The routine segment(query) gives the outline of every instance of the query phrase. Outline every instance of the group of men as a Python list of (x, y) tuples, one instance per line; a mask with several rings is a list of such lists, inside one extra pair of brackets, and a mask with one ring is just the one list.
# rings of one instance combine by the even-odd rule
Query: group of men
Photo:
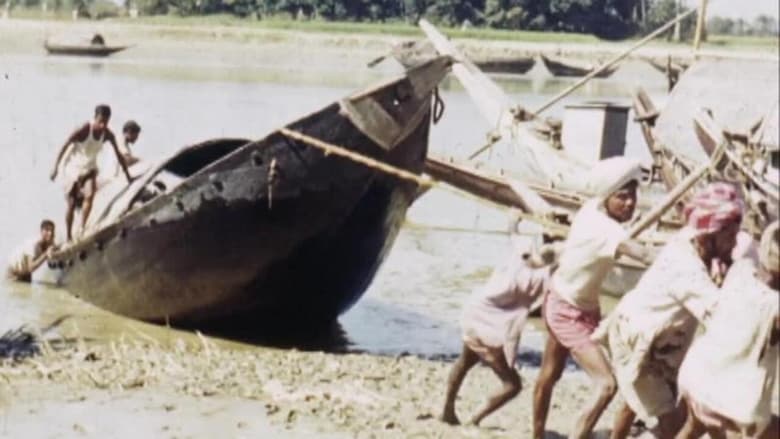
[[(779, 302), (780, 275), (779, 226), (776, 221), (767, 227), (756, 246), (738, 246), (745, 209), (740, 191), (731, 183), (715, 182), (695, 193), (684, 210), (686, 224), (654, 258), (642, 245), (629, 238), (624, 225), (634, 217), (642, 171), (638, 162), (620, 156), (597, 163), (589, 181), (593, 198), (580, 207), (563, 242), (552, 240), (533, 252), (518, 251), (517, 244), (504, 264), (495, 270), (488, 284), (473, 295), (463, 312), (463, 349), (450, 374), (441, 420), (453, 424), (459, 423), (455, 408), (456, 396), (468, 371), (481, 360), (491, 368), (503, 384), (470, 421), (476, 424), (518, 394), (522, 383), (514, 367), (519, 337), (533, 303), (543, 299), (542, 315), (549, 334), (533, 396), (533, 436), (543, 438), (553, 389), (570, 355), (593, 381), (592, 399), (572, 426), (571, 437), (589, 437), (604, 410), (619, 391), (623, 401), (615, 417), (611, 438), (626, 438), (635, 417), (658, 420), (653, 432), (659, 437), (687, 439), (699, 437), (705, 432), (716, 439), (733, 430), (745, 437), (778, 437), (777, 418), (771, 415), (771, 394), (777, 369), (780, 329)], [(108, 124), (112, 110), (106, 105), (97, 105), (93, 120), (76, 129), (63, 144), (50, 176), (54, 181), (61, 171), (67, 197), (66, 236), (70, 242), (75, 211), (80, 209), (82, 230), (86, 225), (98, 185), (98, 155), (106, 141), (111, 145), (123, 174), (132, 182), (128, 167), (136, 161), (129, 149), (141, 133), (138, 124), (130, 120), (123, 126), (124, 146), (121, 150)], [(602, 319), (599, 297), (604, 280), (621, 254), (650, 264), (638, 284), (624, 295), (609, 317)], [(40, 226), (40, 237), (15, 255), (7, 269), (10, 277), (27, 281), (55, 247), (55, 223), (45, 219)]]
[[(76, 211), (81, 210), (81, 231), (86, 227), (98, 186), (98, 157), (105, 143), (110, 144), (116, 157), (119, 167), (113, 178), (123, 172), (129, 183), (133, 179), (127, 169), (139, 160), (132, 155), (130, 148), (137, 140), (142, 128), (133, 120), (127, 121), (123, 127), (123, 147), (119, 146), (114, 134), (108, 125), (111, 117), (111, 109), (108, 105), (100, 104), (95, 107), (93, 121), (82, 124), (71, 133), (60, 149), (50, 177), (53, 182), (59, 176), (65, 190), (67, 206), (65, 220), (67, 241), (71, 241), (73, 237), (73, 222)], [(25, 244), (12, 254), (7, 271), (8, 278), (23, 281), (31, 281), (32, 273), (46, 261), (51, 251), (56, 250), (55, 237), (55, 223), (46, 218), (40, 224), (40, 237)]]
[[(503, 384), (470, 421), (474, 425), (518, 394), (522, 384), (514, 366), (518, 339), (532, 303), (543, 299), (542, 316), (549, 333), (533, 395), (533, 437), (543, 439), (553, 390), (570, 355), (592, 380), (592, 397), (573, 424), (569, 437), (589, 437), (603, 412), (619, 391), (623, 401), (615, 417), (610, 437), (617, 439), (627, 437), (636, 417), (657, 423), (651, 431), (658, 437), (688, 439), (707, 434), (718, 439), (731, 430), (745, 437), (778, 437), (777, 417), (771, 414), (772, 391), (778, 363), (780, 263), (777, 220), (766, 228), (760, 238), (760, 245), (740, 229), (745, 209), (739, 189), (730, 183), (714, 182), (694, 194), (684, 209), (686, 224), (655, 257), (629, 235), (623, 225), (633, 219), (642, 169), (636, 161), (621, 157), (604, 160), (595, 165), (589, 182), (593, 196), (576, 214), (564, 243), (555, 250), (546, 244), (531, 254), (515, 247), (506, 262), (496, 269), (487, 285), (474, 293), (465, 306), (462, 322), (463, 350), (450, 375), (441, 420), (453, 424), (460, 423), (455, 410), (456, 395), (467, 372), (481, 360), (491, 368)], [(604, 280), (621, 254), (650, 264), (637, 285), (625, 293), (614, 310), (602, 320), (599, 296)], [(538, 258), (551, 252), (558, 257)]]

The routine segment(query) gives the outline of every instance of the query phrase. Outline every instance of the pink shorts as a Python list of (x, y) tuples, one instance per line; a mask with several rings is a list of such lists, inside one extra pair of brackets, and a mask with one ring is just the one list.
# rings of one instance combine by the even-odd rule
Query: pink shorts
[(554, 290), (550, 289), (545, 298), (543, 309), (544, 320), (550, 334), (562, 345), (571, 351), (575, 351), (590, 346), (597, 346), (596, 342), (591, 340), (591, 336), (598, 325), (601, 317), (599, 308), (591, 311), (581, 309), (561, 298)]

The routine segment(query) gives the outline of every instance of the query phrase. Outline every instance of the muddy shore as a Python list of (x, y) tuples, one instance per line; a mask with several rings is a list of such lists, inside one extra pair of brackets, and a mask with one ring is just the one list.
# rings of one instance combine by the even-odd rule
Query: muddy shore
[[(20, 431), (29, 437), (52, 436), (100, 437), (114, 427), (116, 432), (146, 431), (146, 437), (209, 437), (217, 424), (225, 437), (261, 437), (265, 433), (278, 437), (411, 437), (530, 437), (531, 396), (536, 370), (527, 369), (522, 372), (524, 390), (513, 402), (489, 418), (479, 427), (452, 427), (435, 420), (442, 402), (445, 381), (451, 363), (408, 356), (387, 357), (358, 354), (333, 354), (243, 346), (177, 331), (178, 335), (162, 343), (149, 336), (137, 335), (98, 345), (77, 338), (57, 339), (42, 346), (42, 355), (17, 362), (7, 360), (0, 368), (0, 398), (6, 427), (0, 433), (15, 438)], [(575, 414), (589, 395), (586, 377), (581, 372), (568, 371), (555, 392), (548, 425), (551, 435), (566, 434)], [(476, 410), (486, 394), (499, 384), (487, 368), (477, 367), (467, 379), (457, 406), (463, 420)], [(598, 428), (605, 431), (613, 415), (608, 411)]]
[[(8, 360), (0, 365), (0, 437), (202, 437), (441, 437), (530, 437), (531, 391), (538, 370), (526, 366), (522, 372), (524, 389), (512, 403), (484, 421), (483, 427), (451, 427), (434, 420), (442, 404), (445, 382), (453, 359), (427, 359), (404, 355), (388, 356), (354, 353), (305, 352), (250, 346), (158, 327), (120, 334), (85, 328), (89, 322), (79, 321), (82, 332), (75, 326), (55, 336), (48, 336), (41, 355), (17, 362)], [(224, 27), (195, 28), (103, 22), (48, 22), (17, 20), (0, 21), (0, 55), (11, 54), (15, 62), (25, 62), (26, 56), (43, 56), (42, 42), (46, 37), (60, 34), (102, 32), (111, 44), (137, 44), (132, 49), (111, 58), (112, 67), (132, 67), (138, 60), (165, 69), (176, 67), (176, 76), (200, 52), (210, 56), (197, 62), (233, 67), (260, 64), (284, 52), (291, 76), (302, 59), (314, 65), (325, 59), (328, 67), (315, 80), (324, 82), (365, 68), (365, 62), (383, 53), (403, 37), (309, 33)], [(569, 370), (560, 381), (553, 399), (548, 426), (550, 437), (565, 437), (585, 400), (590, 396), (587, 379), (581, 372)], [(494, 56), (529, 53), (543, 49), (563, 53), (586, 51), (598, 58), (625, 46), (612, 45), (465, 41), (459, 42), (472, 53)], [(466, 380), (457, 408), (462, 419), (467, 419), (498, 382), (486, 368), (480, 366)], [(596, 428), (603, 433), (609, 428), (616, 403), (612, 404)], [(198, 64), (191, 67), (218, 79), (223, 71)], [(654, 47), (649, 53), (667, 54), (669, 47)], [(94, 340), (94, 334), (101, 331), (102, 338)], [(258, 66), (246, 75), (257, 75)]]

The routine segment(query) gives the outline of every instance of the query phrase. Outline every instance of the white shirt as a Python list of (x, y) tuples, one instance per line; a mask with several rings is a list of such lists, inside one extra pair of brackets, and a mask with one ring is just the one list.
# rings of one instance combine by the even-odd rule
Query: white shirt
[[(596, 338), (609, 326), (620, 320), (626, 322), (621, 328), (621, 339), (632, 341), (633, 350), (615, 372), (626, 382), (631, 382), (637, 377), (654, 343), (665, 344), (663, 338), (668, 337), (690, 340), (690, 336), (696, 327), (697, 321), (705, 320), (717, 302), (720, 290), (710, 277), (708, 268), (701, 259), (691, 241), (693, 233), (689, 228), (685, 228), (672, 237), (643, 275), (636, 287), (627, 293), (597, 331)], [(680, 358), (675, 361), (679, 366)], [(683, 336), (676, 335), (682, 331)]]
[(63, 159), (62, 168), (66, 176), (70, 179), (74, 179), (79, 177), (92, 170), (97, 169), (97, 159), (104, 143), (106, 134), (105, 130), (99, 139), (95, 139), (93, 134), (92, 125), (90, 123), (88, 135), (85, 140), (80, 142), (72, 142), (67, 151)]
[(599, 202), (594, 199), (584, 204), (575, 216), (568, 236), (564, 244), (559, 266), (552, 279), (553, 290), (564, 300), (584, 310), (599, 310), (599, 295), (603, 281), (614, 265), (618, 245), (627, 238), (627, 231), (616, 221), (599, 208)]
[(746, 258), (735, 263), (730, 269), (723, 286), (720, 299), (707, 324), (705, 332), (693, 342), (680, 369), (679, 386), (698, 402), (712, 410), (740, 424), (749, 425), (755, 423), (760, 427), (768, 424), (771, 414), (772, 390), (777, 369), (778, 355), (778, 344), (769, 345), (768, 341), (778, 312), (778, 292), (756, 279), (754, 265)]

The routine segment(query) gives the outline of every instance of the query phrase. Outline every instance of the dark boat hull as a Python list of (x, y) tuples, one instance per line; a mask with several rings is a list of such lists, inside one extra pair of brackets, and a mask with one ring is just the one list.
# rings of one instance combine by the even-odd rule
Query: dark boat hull
[[(225, 155), (185, 180), (177, 189), (146, 204), (54, 256), (53, 263), (63, 268), (62, 284), (79, 297), (114, 312), (139, 319), (189, 325), (244, 319), (267, 319), (323, 323), (333, 320), (361, 297), (391, 246), (417, 190), (415, 185), (342, 158), (325, 155), (318, 150), (275, 133), (258, 142), (216, 141), (192, 148), (192, 153), (169, 161), (166, 168), (182, 173), (210, 154)], [(358, 100), (332, 105), (287, 127), (417, 173), (422, 171), (427, 149), (430, 115), (430, 98), (433, 87), (447, 71), (443, 69), (430, 87), (404, 80), (356, 97), (369, 96), (372, 105)], [(356, 120), (354, 109), (377, 105), (382, 105), (404, 131), (396, 134), (397, 143), (387, 142), (371, 132), (371, 118)]]
[(93, 45), (68, 45), (50, 44), (48, 42), (43, 45), (44, 47), (49, 54), (58, 55), (80, 56), (101, 57), (105, 57), (126, 49), (129, 46), (115, 46)]
[(535, 64), (535, 59), (532, 57), (519, 57), (517, 58), (502, 58), (479, 60), (475, 60), (474, 64), (486, 73), (519, 74), (526, 74)]
[[(595, 68), (587, 68), (568, 63), (561, 61), (551, 59), (543, 55), (539, 55), (546, 67), (551, 74), (557, 77), (581, 77), (587, 75), (592, 72)], [(606, 78), (612, 75), (616, 70), (618, 66), (613, 66), (603, 71), (596, 75), (597, 78)]]

